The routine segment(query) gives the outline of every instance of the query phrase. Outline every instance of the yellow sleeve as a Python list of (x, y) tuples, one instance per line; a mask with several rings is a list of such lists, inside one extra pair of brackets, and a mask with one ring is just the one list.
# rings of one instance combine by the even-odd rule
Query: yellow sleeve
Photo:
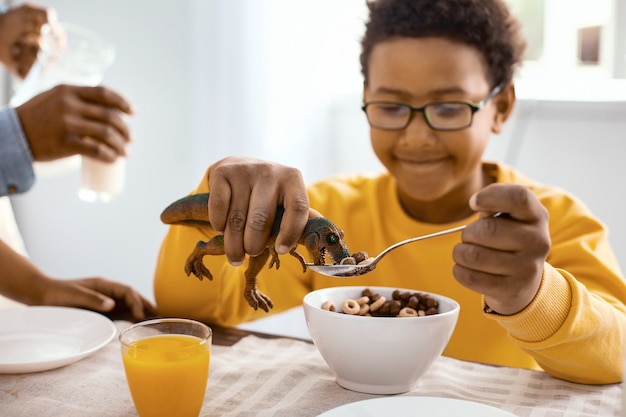
[(531, 304), (520, 313), (510, 316), (487, 314), (489, 318), (495, 320), (506, 329), (513, 340), (519, 347), (533, 357), (544, 370), (555, 377), (574, 382), (588, 384), (605, 384), (621, 382), (623, 369), (624, 342), (626, 323), (623, 313), (605, 300), (590, 292), (570, 274), (546, 264), (543, 281), (537, 295)]

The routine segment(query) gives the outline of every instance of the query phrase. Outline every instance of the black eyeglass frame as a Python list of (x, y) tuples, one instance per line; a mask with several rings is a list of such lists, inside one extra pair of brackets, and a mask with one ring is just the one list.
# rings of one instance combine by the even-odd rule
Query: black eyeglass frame
[[(487, 102), (501, 92), (504, 86), (504, 82), (496, 86), (486, 97), (477, 103), (459, 100), (437, 101), (428, 103), (421, 107), (415, 107), (408, 103), (400, 101), (386, 101), (382, 100), (376, 101), (371, 101), (363, 103), (361, 109), (366, 115), (367, 120), (371, 127), (382, 130), (395, 131), (405, 129), (410, 123), (415, 112), (420, 112), (424, 114), (424, 118), (431, 129), (441, 131), (455, 131), (465, 129), (472, 126), (474, 114), (483, 108)], [(468, 105), (471, 110), (471, 116), (468, 124), (461, 127), (449, 128), (442, 128), (433, 126), (429, 116), (426, 111), (427, 107), (439, 104), (463, 104)], [(411, 111), (407, 121), (402, 127), (393, 128), (389, 128), (377, 126), (371, 123), (367, 111), (367, 107), (372, 104), (392, 104), (404, 106)]]

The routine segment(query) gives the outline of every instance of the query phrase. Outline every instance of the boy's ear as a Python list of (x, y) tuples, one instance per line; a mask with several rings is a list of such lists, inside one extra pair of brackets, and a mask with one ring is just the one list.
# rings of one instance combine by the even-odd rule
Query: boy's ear
[(511, 115), (516, 99), (515, 90), (513, 82), (509, 82), (493, 99), (496, 110), (492, 126), (492, 132), (496, 134), (500, 133), (505, 123)]

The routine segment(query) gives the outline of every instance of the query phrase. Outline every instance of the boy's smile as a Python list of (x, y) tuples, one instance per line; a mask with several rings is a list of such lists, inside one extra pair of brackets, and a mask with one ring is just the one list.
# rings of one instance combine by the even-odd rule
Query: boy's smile
[[(409, 123), (405, 128), (397, 130), (387, 130), (371, 127), (371, 140), (373, 149), (382, 163), (396, 179), (400, 199), (406, 211), (416, 219), (427, 222), (444, 223), (462, 219), (472, 214), (467, 203), (470, 196), (492, 180), (483, 175), (481, 160), (490, 135), (499, 129), (499, 120), (493, 98), (473, 114), (471, 125), (457, 130), (437, 130), (430, 127), (422, 111), (413, 111)], [(367, 84), (364, 89), (364, 102), (389, 101), (404, 102), (416, 107), (442, 101), (468, 101), (475, 104), (486, 98), (492, 90), (483, 56), (473, 47), (441, 38), (399, 38), (377, 44), (372, 51), (369, 61), (369, 75)], [(453, 208), (442, 212), (442, 206)]]

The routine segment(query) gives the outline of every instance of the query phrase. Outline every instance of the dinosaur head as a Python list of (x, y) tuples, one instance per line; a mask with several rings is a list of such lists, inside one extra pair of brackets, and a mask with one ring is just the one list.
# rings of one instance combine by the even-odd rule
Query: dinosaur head
[(303, 244), (311, 254), (314, 264), (318, 265), (322, 265), (326, 263), (326, 254), (332, 259), (332, 263), (339, 263), (342, 259), (350, 256), (350, 253), (343, 239), (343, 231), (337, 227), (329, 220), (322, 217), (308, 219), (303, 235)]

